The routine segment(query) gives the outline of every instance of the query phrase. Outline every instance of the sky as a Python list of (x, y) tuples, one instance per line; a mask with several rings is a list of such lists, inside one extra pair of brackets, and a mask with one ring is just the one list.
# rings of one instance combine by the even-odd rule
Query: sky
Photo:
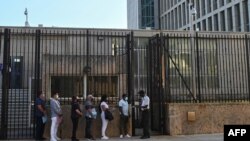
[(28, 10), (28, 19), (30, 26), (38, 26), (38, 24), (43, 24), (44, 27), (65, 27), (88, 28), (112, 28), (127, 29), (127, 5), (126, 0), (0, 0), (0, 26), (24, 26), (26, 18), (24, 14), (25, 8), (29, 9)]

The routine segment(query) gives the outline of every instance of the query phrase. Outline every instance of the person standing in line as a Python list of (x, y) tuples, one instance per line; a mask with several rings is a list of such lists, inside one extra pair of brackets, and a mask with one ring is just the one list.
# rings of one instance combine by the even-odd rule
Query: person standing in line
[(123, 138), (124, 136), (124, 135), (129, 138), (131, 136), (128, 133), (128, 128), (127, 130), (129, 115), (129, 109), (128, 102), (128, 98), (126, 94), (124, 94), (123, 93), (122, 98), (119, 102), (120, 119), (120, 138)]
[(76, 138), (76, 133), (78, 126), (79, 117), (83, 116), (83, 113), (82, 113), (80, 108), (78, 96), (72, 96), (71, 111), (71, 118), (73, 126), (72, 133), (72, 138), (71, 136), (72, 141), (78, 141), (80, 140)]
[(106, 136), (106, 130), (108, 125), (108, 121), (105, 117), (105, 110), (109, 110), (109, 107), (107, 103), (107, 97), (106, 95), (102, 95), (100, 103), (101, 114), (102, 124), (102, 138), (100, 138), (106, 140), (110, 138)]
[(92, 128), (92, 122), (96, 115), (93, 115), (93, 110), (94, 106), (93, 106), (92, 102), (94, 98), (90, 93), (87, 97), (87, 99), (85, 103), (85, 111), (86, 109), (85, 117), (86, 121), (85, 132), (85, 138), (89, 139), (90, 140), (95, 140), (95, 138), (93, 137), (91, 132)]
[(59, 97), (59, 93), (58, 92), (54, 92), (52, 95), (52, 96), (50, 100), (51, 116), (51, 128), (50, 132), (51, 136), (51, 141), (56, 141), (61, 140), (57, 135), (57, 131), (59, 126), (62, 121), (62, 111), (59, 100), (58, 101)]
[(45, 96), (43, 92), (41, 90), (37, 96), (35, 104), (36, 112), (35, 110), (36, 120), (36, 138), (34, 139), (39, 140), (45, 140), (47, 139), (43, 137), (45, 124), (46, 123), (45, 119), (43, 121), (43, 118), (46, 118), (47, 116), (47, 114), (45, 106)]
[(150, 129), (149, 124), (149, 116), (150, 104), (150, 100), (148, 96), (144, 94), (146, 93), (142, 90), (141, 90), (138, 92), (141, 98), (142, 98), (142, 102), (140, 107), (142, 112), (142, 117), (143, 133), (143, 137), (142, 135), (141, 139), (145, 139), (150, 138), (149, 127)]

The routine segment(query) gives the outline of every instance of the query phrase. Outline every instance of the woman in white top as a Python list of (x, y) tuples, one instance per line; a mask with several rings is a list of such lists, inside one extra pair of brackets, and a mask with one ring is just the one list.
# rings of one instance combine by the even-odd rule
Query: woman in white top
[(107, 128), (108, 122), (107, 118), (106, 120), (105, 117), (105, 110), (108, 110), (109, 108), (108, 104), (107, 103), (107, 97), (106, 95), (102, 95), (100, 103), (101, 114), (102, 124), (102, 138), (100, 139), (110, 139), (106, 136), (106, 132), (105, 134)]

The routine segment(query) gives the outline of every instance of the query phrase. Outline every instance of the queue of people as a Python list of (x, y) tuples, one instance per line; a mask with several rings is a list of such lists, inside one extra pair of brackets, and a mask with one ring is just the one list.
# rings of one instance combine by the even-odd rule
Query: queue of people
[[(97, 114), (97, 110), (93, 104), (94, 96), (89, 94), (84, 104), (84, 112), (81, 110), (78, 96), (72, 96), (71, 109), (72, 131), (71, 141), (80, 141), (77, 139), (76, 132), (78, 128), (78, 123), (80, 117), (84, 116), (86, 122), (85, 127), (85, 138), (89, 140), (95, 140), (95, 139), (92, 133), (92, 124), (94, 119), (96, 119)], [(50, 114), (51, 118), (50, 137), (50, 141), (57, 141), (61, 140), (57, 135), (58, 128), (63, 121), (63, 114), (59, 100), (59, 93), (55, 91), (50, 99)], [(41, 91), (37, 97), (35, 105), (36, 107), (35, 116), (36, 114), (36, 137), (35, 135), (36, 140), (47, 140), (43, 136), (45, 124), (47, 122), (48, 118), (47, 112), (45, 104), (45, 96)], [(128, 102), (128, 98), (127, 94), (123, 94), (121, 98), (118, 103), (120, 118), (119, 126), (120, 132), (120, 139), (125, 137), (129, 138), (131, 137), (128, 133), (128, 123), (130, 115)], [(150, 138), (149, 127), (149, 117), (150, 101), (148, 97), (143, 90), (138, 92), (142, 99), (141, 105), (143, 129), (143, 135), (140, 139), (145, 139)], [(109, 122), (109, 118), (107, 118), (107, 113), (110, 109), (108, 104), (106, 95), (102, 95), (98, 108), (101, 113), (101, 123), (102, 121), (101, 134), (102, 135), (101, 139), (106, 140), (110, 138), (106, 134), (106, 130)]]

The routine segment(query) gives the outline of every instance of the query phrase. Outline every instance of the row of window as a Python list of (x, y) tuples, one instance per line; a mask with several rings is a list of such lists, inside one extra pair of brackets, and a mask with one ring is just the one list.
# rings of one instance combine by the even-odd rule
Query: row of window
[[(232, 2), (232, 0), (200, 0), (202, 1), (198, 0), (190, 0), (190, 2), (195, 4), (196, 7), (202, 7), (204, 13), (205, 15), (205, 12), (206, 8), (208, 13), (212, 11), (212, 9), (215, 10), (220, 7), (222, 7), (226, 4), (224, 3), (228, 4)], [(186, 3), (187, 5), (188, 1), (184, 0), (160, 0), (160, 5), (162, 6), (161, 10), (161, 14), (162, 13), (169, 10), (170, 9), (175, 6), (182, 3)]]
[[(197, 29), (205, 31), (249, 31), (249, 19), (248, 6), (246, 1), (241, 2), (243, 3), (239, 3), (233, 6), (226, 9), (221, 9), (221, 11), (217, 11), (217, 12), (210, 16), (206, 16), (199, 18), (198, 15), (199, 12), (197, 12), (197, 21), (194, 21), (195, 25), (194, 24), (194, 29)], [(186, 7), (186, 3), (182, 3), (184, 4), (180, 5), (174, 9), (163, 16), (161, 18), (161, 25), (162, 29), (166, 29), (171, 30), (181, 29), (184, 27), (189, 28), (189, 11)]]

